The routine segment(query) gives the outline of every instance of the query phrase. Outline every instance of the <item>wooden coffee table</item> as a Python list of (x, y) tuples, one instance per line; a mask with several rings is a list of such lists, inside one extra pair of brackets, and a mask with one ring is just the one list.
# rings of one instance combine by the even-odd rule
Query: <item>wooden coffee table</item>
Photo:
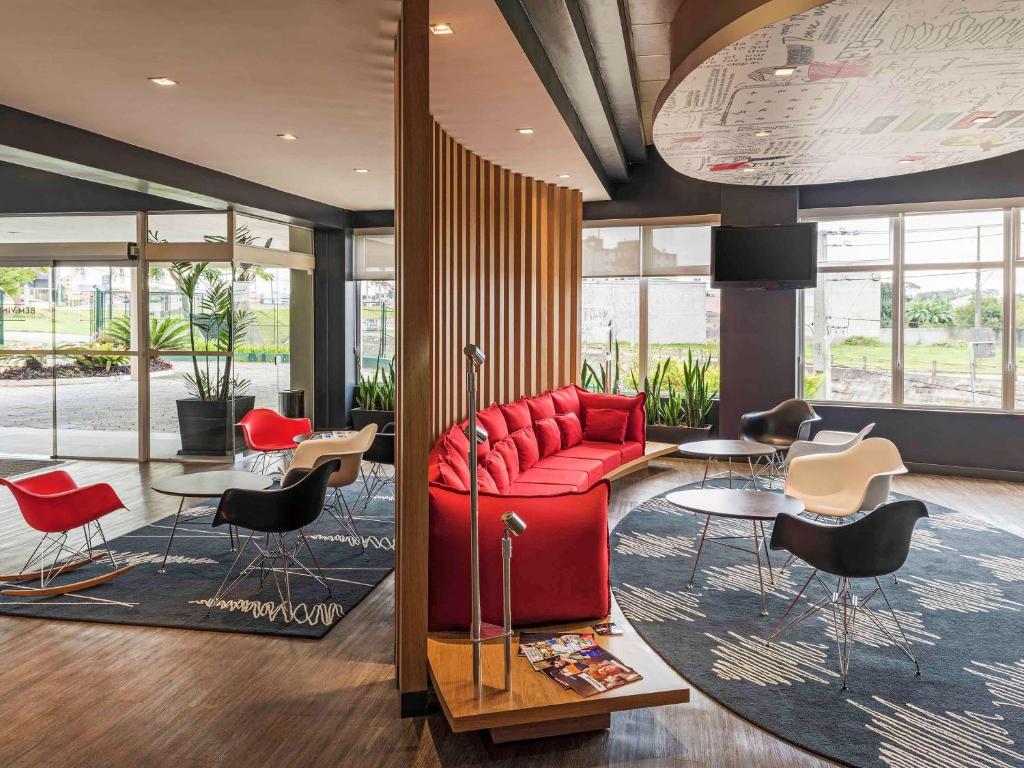
[(155, 492), (167, 495), (181, 497), (179, 505), (165, 549), (162, 562), (158, 573), (162, 574), (166, 572), (166, 563), (176, 530), (185, 502), (189, 498), (219, 498), (227, 490), (234, 488), (249, 490), (263, 490), (268, 488), (275, 482), (273, 477), (239, 470), (216, 470), (175, 476), (160, 481), (152, 487)]
[[(754, 468), (763, 459), (771, 459), (776, 453), (777, 449), (772, 446), (754, 442), (739, 440), (705, 440), (679, 445), (679, 452), (690, 458), (705, 459), (706, 465), (701, 485), (703, 489), (708, 477), (712, 461), (727, 462), (729, 486), (731, 489), (735, 474), (733, 468), (733, 461), (746, 461), (750, 473), (748, 479), (756, 491), (758, 473)], [(771, 465), (766, 463), (765, 470)]]
[[(683, 509), (706, 517), (687, 587), (691, 590), (705, 540), (711, 542), (753, 554), (757, 564), (760, 592), (761, 616), (767, 616), (763, 573), (760, 553), (763, 546), (770, 582), (775, 584), (764, 526), (765, 522), (773, 522), (778, 515), (784, 513), (798, 515), (804, 511), (804, 504), (797, 499), (777, 493), (746, 489), (694, 489), (672, 493), (665, 497), (668, 502)], [(750, 521), (754, 546), (750, 549), (726, 542), (730, 540), (752, 538), (747, 536), (707, 536), (712, 518), (727, 520)]]

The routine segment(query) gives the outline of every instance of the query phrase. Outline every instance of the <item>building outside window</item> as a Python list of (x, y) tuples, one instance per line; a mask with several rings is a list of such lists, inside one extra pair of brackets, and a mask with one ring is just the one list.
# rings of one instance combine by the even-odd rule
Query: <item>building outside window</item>
[(582, 341), (584, 364), (583, 383), (592, 388), (603, 388), (606, 369), (613, 373), (607, 388), (628, 391), (643, 389), (643, 379), (663, 363), (669, 366), (669, 382), (681, 384), (681, 363), (691, 352), (696, 359), (711, 359), (711, 381), (718, 382), (719, 292), (709, 288), (710, 252), (710, 226), (702, 224), (685, 226), (588, 228), (583, 231)]
[(355, 235), (355, 273), (358, 295), (357, 325), (358, 333), (356, 354), (361, 375), (372, 376), (377, 368), (393, 362), (396, 353), (395, 272), (395, 242), (393, 234), (372, 232)]
[(1013, 382), (1016, 366), (1003, 364), (1018, 355), (1018, 333), (1006, 334), (1004, 328), (1020, 326), (1015, 305), (1015, 266), (1020, 250), (1009, 225), (1021, 212), (1011, 209), (891, 214), (869, 218), (819, 220), (819, 286), (803, 292), (804, 395), (812, 400), (1000, 410), (1020, 407), (1024, 390)]

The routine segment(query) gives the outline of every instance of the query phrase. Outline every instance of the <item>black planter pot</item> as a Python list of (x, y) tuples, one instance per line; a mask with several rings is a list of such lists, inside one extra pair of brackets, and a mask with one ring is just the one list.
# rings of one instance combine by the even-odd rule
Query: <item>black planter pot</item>
[(255, 404), (255, 396), (239, 396), (230, 401), (206, 401), (193, 398), (180, 399), (176, 401), (182, 449), (178, 452), (179, 455), (214, 456), (231, 455), (234, 451), (236, 443), (242, 440), (240, 432), (234, 425), (247, 413), (253, 409)]
[(710, 424), (697, 428), (682, 426), (672, 426), (650, 424), (646, 425), (646, 437), (648, 441), (679, 444), (709, 439), (712, 427)]
[(374, 410), (358, 408), (351, 408), (351, 417), (354, 428), (358, 431), (371, 423), (375, 423), (378, 427), (378, 431), (388, 424), (394, 422), (396, 413), (392, 410)]

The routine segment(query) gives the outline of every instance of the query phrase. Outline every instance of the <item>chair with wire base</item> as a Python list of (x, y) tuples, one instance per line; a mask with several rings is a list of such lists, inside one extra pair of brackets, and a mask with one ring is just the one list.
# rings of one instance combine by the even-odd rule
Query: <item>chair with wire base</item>
[[(340, 468), (340, 459), (330, 459), (307, 473), (286, 478), (281, 489), (263, 490), (228, 489), (222, 496), (212, 526), (216, 527), (225, 524), (249, 530), (249, 536), (244, 538), (232, 563), (214, 595), (208, 600), (206, 616), (248, 576), (257, 573), (261, 590), (268, 576), (273, 580), (287, 621), (292, 622), (295, 616), (291, 588), (291, 571), (311, 578), (326, 590), (328, 599), (334, 594), (314, 555), (303, 529), (315, 521), (321, 512), (330, 476)], [(231, 579), (250, 544), (256, 551), (255, 557)], [(299, 559), (303, 550), (309, 555), (313, 570)], [(290, 543), (286, 536), (291, 533), (296, 534)], [(283, 581), (277, 577), (279, 569), (283, 574)]]
[(275, 465), (279, 465), (278, 472), (286, 465), (297, 446), (294, 437), (313, 431), (309, 418), (289, 418), (281, 415), (271, 409), (263, 408), (253, 408), (238, 423), (247, 447), (258, 454), (249, 469), (255, 473), (269, 474)]
[[(355, 520), (355, 513), (368, 505), (372, 499), (369, 480), (363, 471), (363, 457), (373, 442), (378, 425), (371, 423), (354, 435), (338, 438), (307, 440), (299, 445), (288, 468), (286, 477), (291, 483), (331, 458), (340, 460), (340, 468), (330, 476), (328, 485), (332, 498), (325, 500), (324, 510), (356, 540), (365, 554), (365, 545)], [(341, 489), (354, 485), (361, 478), (362, 483), (355, 500), (350, 504)]]
[(822, 420), (807, 401), (794, 398), (785, 401), (768, 410), (743, 414), (740, 421), (739, 438), (744, 441), (759, 443), (774, 447), (777, 452), (770, 457), (772, 475), (777, 479), (784, 479), (787, 466), (784, 461), (790, 447), (796, 442), (808, 440), (812, 426)]
[(370, 465), (366, 475), (368, 501), (382, 493), (387, 493), (390, 488), (390, 495), (394, 496), (394, 489), (395, 477), (394, 473), (395, 455), (395, 422), (389, 422), (377, 432), (373, 442), (364, 455), (364, 460)]
[[(46, 597), (80, 591), (106, 582), (133, 569), (134, 565), (120, 566), (115, 560), (98, 519), (112, 512), (126, 507), (109, 484), (101, 483), (79, 487), (67, 472), (58, 470), (14, 481), (0, 478), (0, 483), (10, 489), (27, 524), (44, 535), (21, 570), (17, 574), (0, 575), (0, 582), (22, 583), (26, 585), (0, 590), (4, 596)], [(109, 561), (110, 571), (94, 577), (72, 583), (54, 584), (54, 579), (90, 564)], [(69, 543), (69, 532), (82, 528), (84, 542), (80, 547)], [(26, 584), (38, 577), (38, 588)], [(94, 536), (103, 547), (94, 548)]]
[[(879, 577), (892, 574), (902, 567), (908, 557), (913, 530), (918, 520), (929, 515), (925, 504), (918, 500), (905, 500), (882, 505), (858, 520), (846, 525), (821, 524), (786, 514), (779, 515), (774, 524), (770, 544), (771, 549), (788, 551), (811, 566), (813, 570), (770, 634), (768, 645), (785, 631), (827, 608), (831, 609), (843, 689), (847, 689), (849, 667), (857, 619), (868, 620), (913, 662), (919, 677), (920, 667), (900, 622), (882, 587)], [(821, 589), (823, 595), (795, 618), (787, 622), (788, 617), (813, 580)], [(851, 579), (872, 579), (875, 586), (864, 596), (853, 595)], [(889, 628), (868, 604), (879, 595), (893, 623)], [(821, 571), (837, 578), (836, 588), (831, 588), (820, 575)]]

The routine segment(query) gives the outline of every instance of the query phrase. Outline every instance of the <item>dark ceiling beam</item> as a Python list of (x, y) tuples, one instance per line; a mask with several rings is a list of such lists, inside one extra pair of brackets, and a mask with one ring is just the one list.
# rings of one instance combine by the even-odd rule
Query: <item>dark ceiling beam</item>
[(605, 190), (611, 195), (612, 182), (589, 135), (552, 62), (545, 47), (537, 33), (522, 0), (494, 0), (542, 83)]
[(579, 0), (586, 26), (606, 93), (610, 109), (626, 159), (630, 163), (641, 163), (646, 161), (646, 150), (636, 73), (636, 69), (629, 18), (625, 0)]
[[(225, 203), (239, 211), (263, 216), (293, 224), (342, 229), (350, 226), (350, 211), (233, 176), (7, 106), (0, 105), (0, 147), (7, 148), (2, 159), (10, 162), (141, 193), (179, 200), (188, 207)], [(49, 167), (42, 168), (40, 157), (50, 162)]]

